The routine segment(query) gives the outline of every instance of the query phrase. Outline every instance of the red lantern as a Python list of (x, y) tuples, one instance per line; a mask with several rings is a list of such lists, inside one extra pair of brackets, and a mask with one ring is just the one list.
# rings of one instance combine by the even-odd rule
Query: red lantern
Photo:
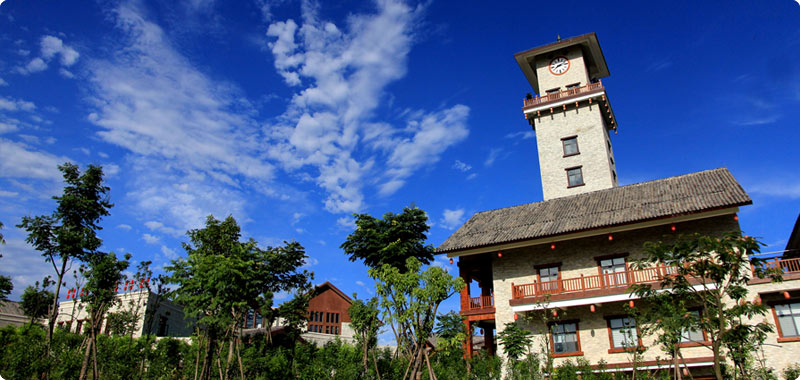
[(550, 250), (555, 250), (556, 246), (554, 243), (552, 243), (550, 248), (552, 249)]
[(590, 305), (590, 312), (594, 313), (596, 310), (595, 305)]
[(739, 220), (738, 215), (734, 215), (733, 219), (735, 220), (733, 221), (737, 221)]
[(784, 291), (783, 294), (784, 298), (787, 299), (791, 298), (790, 293), (788, 291)]
[(554, 309), (552, 313), (554, 317), (557, 317), (558, 315), (558, 313), (556, 309)]
[(608, 235), (608, 240), (611, 241), (613, 241), (613, 235), (611, 234)]
[(684, 367), (682, 373), (683, 371), (683, 376), (689, 376), (689, 372), (687, 368)]
[(514, 316), (514, 320), (517, 321), (519, 317), (517, 313), (515, 313)]
[(629, 302), (629, 308), (634, 308), (634, 301), (632, 300), (630, 301)]
[(498, 258), (502, 258), (502, 252), (498, 252), (497, 255)]
[(450, 258), (449, 261), (450, 264), (452, 265), (454, 262), (453, 258)]
[(674, 231), (672, 232), (676, 231), (676, 227), (673, 223), (673, 225), (671, 225), (670, 229), (672, 230), (670, 231)]

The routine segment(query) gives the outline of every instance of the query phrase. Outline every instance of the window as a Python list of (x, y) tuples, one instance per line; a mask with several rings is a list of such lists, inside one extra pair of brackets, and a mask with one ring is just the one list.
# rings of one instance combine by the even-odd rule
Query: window
[(538, 269), (539, 275), (539, 281), (541, 285), (543, 291), (557, 290), (558, 284), (559, 266), (550, 266), (548, 267), (542, 267)]
[(168, 318), (165, 316), (160, 316), (159, 321), (158, 330), (156, 336), (162, 337), (167, 335), (169, 333)]
[(566, 169), (568, 180), (568, 187), (572, 187), (584, 185), (581, 167), (577, 167), (571, 168)]
[(618, 351), (639, 346), (639, 341), (635, 320), (628, 317), (614, 317), (608, 319), (608, 325), (612, 350), (610, 352)]
[[(681, 343), (684, 344), (701, 343), (706, 340), (702, 330), (695, 328), (691, 328), (689, 329), (684, 329), (681, 333)], [(700, 310), (693, 310), (688, 312), (692, 319), (696, 321), (700, 318)]]
[(249, 310), (247, 315), (245, 324), (245, 328), (253, 328), (255, 327), (253, 323), (254, 323), (254, 312), (251, 310)]
[(577, 328), (577, 322), (566, 322), (555, 323), (551, 325), (551, 338), (552, 350), (555, 356), (562, 356), (583, 355), (580, 351), (579, 336)]
[(577, 136), (573, 136), (571, 137), (563, 138), (562, 141), (564, 155), (562, 156), (566, 157), (571, 156), (579, 154), (578, 146), (577, 141)]
[(606, 258), (599, 260), (600, 268), (603, 275), (602, 279), (607, 286), (627, 285), (627, 275), (626, 271), (627, 269), (625, 257), (616, 257), (614, 258)]
[(261, 328), (262, 326), (263, 318), (261, 314), (260, 313), (256, 313), (255, 322), (255, 327), (257, 328)]
[(566, 89), (574, 89), (579, 87), (580, 86), (580, 82), (572, 84), (566, 86)]
[(796, 338), (800, 337), (800, 303), (779, 304), (775, 304), (774, 308), (778, 324), (779, 336), (782, 338)]
[(559, 87), (551, 89), (545, 91), (548, 95), (553, 94), (560, 92), (560, 87)]

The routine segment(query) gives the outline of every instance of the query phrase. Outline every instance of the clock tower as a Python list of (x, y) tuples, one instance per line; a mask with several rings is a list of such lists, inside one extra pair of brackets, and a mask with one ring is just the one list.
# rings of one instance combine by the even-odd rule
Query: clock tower
[(537, 96), (528, 95), (524, 101), (523, 111), (526, 119), (535, 131), (536, 136), (544, 200), (615, 187), (618, 182), (610, 136), (610, 131), (617, 131), (617, 124), (604, 87), (600, 79), (610, 75), (596, 35), (591, 33), (553, 43), (516, 54), (515, 58)]

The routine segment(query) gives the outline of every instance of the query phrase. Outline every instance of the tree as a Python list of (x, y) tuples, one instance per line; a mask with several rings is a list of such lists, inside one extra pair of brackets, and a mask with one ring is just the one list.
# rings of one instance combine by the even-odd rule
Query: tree
[(81, 174), (77, 165), (66, 163), (58, 167), (62, 173), (66, 185), (61, 196), (52, 197), (57, 201), (57, 208), (52, 214), (33, 217), (23, 217), (21, 222), (17, 227), (25, 229), (28, 233), (26, 241), (42, 254), (47, 262), (52, 264), (55, 275), (55, 296), (49, 311), (48, 328), (46, 338), (48, 354), (58, 311), (58, 301), (64, 276), (68, 269), (68, 264), (74, 259), (86, 261), (93, 255), (102, 244), (102, 240), (96, 236), (96, 231), (103, 229), (98, 224), (102, 217), (109, 215), (109, 208), (113, 207), (108, 198), (109, 188), (103, 184), (103, 167), (91, 165)]
[(53, 301), (54, 294), (46, 289), (53, 283), (47, 276), (42, 283), (42, 289), (39, 288), (40, 284), (37, 280), (35, 287), (29, 286), (25, 289), (21, 297), (20, 306), (25, 314), (30, 318), (30, 327), (37, 320), (47, 316), (49, 308)]
[[(351, 320), (351, 326), (355, 333), (355, 339), (362, 353), (362, 365), (365, 373), (369, 373), (368, 361), (368, 357), (377, 344), (378, 331), (382, 322), (379, 319), (380, 311), (378, 307), (379, 301), (377, 297), (373, 297), (366, 301), (359, 300), (354, 293), (354, 301), (348, 309), (348, 314)], [(380, 377), (377, 361), (373, 352), (374, 369), (377, 379), (381, 378)]]
[(354, 214), (355, 218), (356, 230), (348, 236), (345, 242), (340, 246), (349, 257), (350, 261), (362, 260), (369, 268), (378, 269), (387, 264), (403, 271), (407, 270), (406, 266), (407, 258), (414, 257), (423, 264), (428, 265), (433, 259), (433, 246), (424, 244), (427, 238), (426, 234), (429, 229), (426, 213), (422, 209), (405, 207), (401, 214), (385, 213), (382, 219), (377, 219), (367, 214)]
[[(7, 301), (7, 298), (13, 289), (13, 284), (10, 277), (0, 275), (0, 302)], [(5, 241), (2, 233), (0, 233), (0, 245), (4, 245)], [(4, 223), (0, 222), (0, 229), (3, 229), (3, 224)], [(2, 258), (2, 254), (0, 254), (0, 258)]]
[(131, 256), (129, 253), (124, 256), (124, 260), (118, 260), (114, 252), (108, 253), (96, 253), (90, 257), (86, 273), (86, 296), (81, 300), (87, 303), (87, 311), (89, 315), (89, 328), (90, 332), (89, 343), (86, 347), (79, 379), (83, 380), (87, 376), (90, 354), (92, 358), (93, 379), (99, 379), (97, 356), (97, 336), (106, 312), (119, 301), (116, 297), (115, 287), (124, 279), (122, 272), (128, 268)]
[[(748, 292), (746, 286), (752, 274), (760, 278), (768, 277), (775, 281), (782, 281), (780, 268), (767, 268), (757, 259), (748, 260), (749, 254), (758, 252), (762, 244), (755, 239), (736, 232), (718, 238), (696, 234), (679, 236), (674, 242), (649, 242), (645, 244), (646, 258), (633, 264), (636, 269), (662, 267), (671, 274), (660, 276), (658, 288), (667, 289), (672, 296), (685, 300), (687, 305), (701, 307), (703, 312), (692, 327), (706, 331), (714, 358), (714, 371), (717, 379), (722, 380), (722, 350), (726, 347), (734, 360), (740, 360), (741, 354), (735, 347), (745, 329), (751, 332), (770, 331), (772, 327), (764, 321), (751, 327), (743, 322), (743, 318), (751, 319), (765, 314), (768, 310), (764, 304), (747, 300)], [(651, 284), (642, 284), (633, 288), (634, 292), (651, 304), (659, 301), (658, 293)], [(740, 363), (736, 363), (740, 372), (745, 372)], [(664, 338), (669, 342), (674, 341), (675, 336)], [(675, 327), (671, 327), (669, 334), (674, 334)]]
[(414, 257), (407, 257), (403, 272), (397, 267), (385, 263), (381, 268), (368, 269), (369, 274), (376, 282), (376, 289), (382, 306), (385, 310), (385, 320), (389, 321), (396, 336), (399, 350), (404, 353), (409, 361), (403, 379), (415, 379), (421, 376), (423, 361), (427, 364), (429, 377), (432, 380), (436, 379), (430, 364), (429, 356), (425, 348), (427, 340), (431, 335), (439, 306), (444, 300), (461, 291), (465, 285), (463, 279), (449, 275), (443, 268), (433, 266), (421, 271), (422, 263)]
[(498, 333), (498, 339), (502, 344), (506, 355), (510, 361), (515, 361), (521, 358), (529, 351), (532, 340), (530, 331), (519, 327), (516, 322), (512, 322), (506, 324), (503, 330)]
[[(261, 249), (253, 239), (241, 243), (240, 228), (232, 216), (220, 221), (209, 215), (205, 228), (187, 231), (191, 244), (183, 243), (188, 257), (175, 260), (165, 269), (171, 273), (168, 282), (178, 286), (170, 293), (177, 303), (183, 305), (187, 317), (197, 319), (204, 343), (202, 362), (198, 357), (199, 379), (210, 379), (216, 348), (228, 342), (228, 360), (222, 365), (221, 359), (217, 356), (217, 365), (221, 377), (230, 377), (232, 357), (235, 351), (240, 360), (239, 326), (249, 310), (259, 309), (272, 298), (272, 294), (281, 291), (310, 288), (311, 273), (300, 269), (307, 257), (303, 247), (297, 242), (285, 243), (283, 247)], [(239, 375), (245, 376), (239, 359)]]

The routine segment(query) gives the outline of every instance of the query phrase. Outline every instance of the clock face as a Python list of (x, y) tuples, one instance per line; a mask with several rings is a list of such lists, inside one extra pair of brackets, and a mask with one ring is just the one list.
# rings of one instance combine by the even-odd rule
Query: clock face
[(550, 63), (549, 68), (550, 72), (556, 75), (560, 75), (565, 73), (570, 68), (570, 61), (566, 57), (560, 56), (552, 59)]

